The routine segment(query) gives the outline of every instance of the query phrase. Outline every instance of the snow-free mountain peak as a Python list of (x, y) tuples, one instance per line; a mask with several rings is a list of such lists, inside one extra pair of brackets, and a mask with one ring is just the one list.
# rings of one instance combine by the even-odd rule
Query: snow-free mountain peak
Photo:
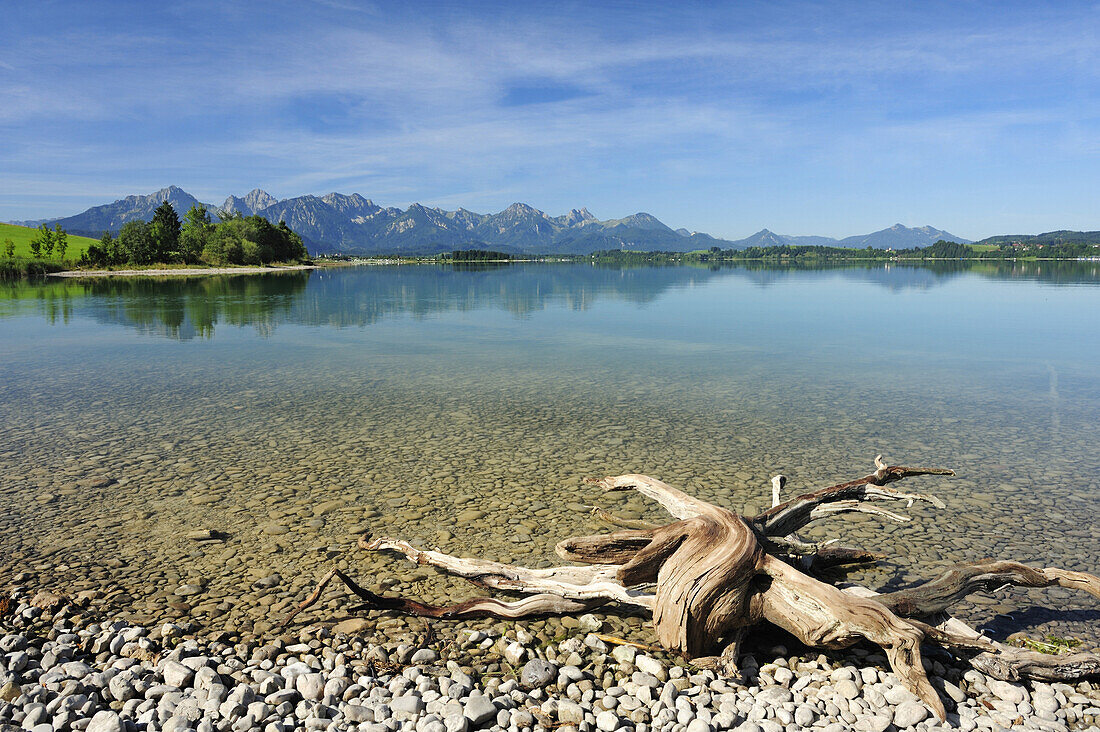
[(262, 189), (256, 188), (244, 196), (244, 201), (251, 207), (254, 212), (259, 211), (277, 202), (276, 198)]
[(227, 214), (236, 213), (246, 216), (255, 214), (278, 202), (276, 198), (262, 189), (256, 188), (241, 198), (232, 195), (228, 197), (219, 210)]
[(620, 219), (603, 222), (605, 228), (623, 227), (628, 228), (644, 230), (666, 231), (674, 235), (674, 231), (655, 217), (645, 212), (639, 212)]
[(555, 218), (554, 220), (561, 225), (566, 227), (584, 224), (597, 220), (586, 208), (582, 207), (581, 209), (572, 209), (569, 213)]
[(337, 211), (351, 217), (372, 215), (379, 209), (373, 202), (357, 193), (346, 195), (333, 192), (321, 197), (320, 201)]
[(768, 247), (781, 246), (790, 244), (788, 238), (774, 233), (768, 229), (765, 228), (748, 237), (737, 242), (738, 248), (759, 247)]
[(535, 217), (546, 218), (545, 213), (527, 204), (521, 202), (517, 202), (512, 204), (497, 216), (526, 217)]
[(111, 203), (93, 207), (75, 216), (45, 220), (51, 224), (58, 223), (69, 232), (98, 237), (105, 231), (117, 232), (126, 222), (136, 220), (150, 220), (157, 207), (166, 201), (170, 203), (181, 218), (191, 206), (200, 203), (180, 187), (172, 185), (147, 195), (131, 195)]
[(839, 241), (836, 246), (862, 248), (869, 246), (882, 249), (899, 249), (928, 246), (939, 240), (951, 241), (964, 244), (972, 242), (968, 240), (930, 226), (924, 226), (917, 228), (911, 228), (899, 223), (888, 228), (868, 234), (848, 237)]

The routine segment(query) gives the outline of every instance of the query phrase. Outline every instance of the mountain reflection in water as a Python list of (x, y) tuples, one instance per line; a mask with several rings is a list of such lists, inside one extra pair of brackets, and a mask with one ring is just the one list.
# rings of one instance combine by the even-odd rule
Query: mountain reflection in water
[(672, 289), (696, 287), (727, 278), (740, 278), (763, 288), (794, 281), (831, 279), (877, 285), (890, 292), (931, 289), (960, 276), (1039, 282), (1048, 285), (1100, 285), (1100, 262), (1040, 262), (994, 263), (940, 262), (920, 266), (877, 263), (819, 266), (783, 265), (754, 262), (734, 265), (626, 267), (596, 264), (477, 264), (458, 266), (415, 265), (343, 267), (262, 275), (183, 277), (127, 277), (7, 283), (0, 291), (0, 318), (37, 312), (50, 324), (71, 322), (76, 310), (99, 323), (121, 325), (146, 334), (181, 340), (213, 337), (217, 326), (250, 326), (263, 336), (272, 333), (281, 323), (337, 327), (367, 326), (393, 316), (427, 317), (440, 313), (490, 308), (524, 317), (552, 306), (584, 311), (600, 300), (620, 301), (640, 307), (650, 304)]

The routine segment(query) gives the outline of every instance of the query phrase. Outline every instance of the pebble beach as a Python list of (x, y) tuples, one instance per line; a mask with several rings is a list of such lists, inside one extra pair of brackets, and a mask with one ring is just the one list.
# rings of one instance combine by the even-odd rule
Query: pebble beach
[(451, 636), (430, 634), (419, 643), (374, 644), (358, 636), (362, 619), (292, 628), (270, 637), (243, 637), (226, 631), (206, 633), (189, 624), (165, 623), (151, 627), (96, 618), (76, 603), (18, 589), (9, 593), (0, 633), (0, 732), (223, 732), (313, 730), (373, 732), (467, 732), (484, 729), (505, 732), (720, 732), (755, 732), (935, 730), (1095, 730), (1100, 722), (1100, 684), (1005, 683), (953, 663), (947, 656), (928, 655), (924, 662), (949, 711), (946, 724), (938, 723), (922, 703), (899, 684), (877, 649), (859, 646), (839, 655), (773, 645), (743, 655), (739, 678), (724, 678), (651, 648), (641, 648), (603, 634), (604, 620), (592, 614), (579, 617), (566, 637), (548, 641), (527, 631), (525, 623), (497, 624), (503, 631), (462, 630)]

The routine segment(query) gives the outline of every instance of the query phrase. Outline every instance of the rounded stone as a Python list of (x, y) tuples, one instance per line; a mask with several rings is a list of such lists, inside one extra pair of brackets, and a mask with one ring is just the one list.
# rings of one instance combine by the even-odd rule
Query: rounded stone
[(613, 711), (605, 710), (596, 715), (596, 727), (604, 732), (613, 732), (618, 729), (621, 723), (620, 719)]
[(520, 681), (523, 686), (531, 689), (544, 687), (554, 682), (557, 677), (557, 669), (554, 664), (543, 659), (536, 658), (529, 661), (523, 666), (520, 676)]
[(834, 688), (839, 695), (845, 699), (852, 700), (859, 696), (859, 690), (853, 681), (848, 679), (844, 679), (836, 683)]
[(584, 711), (582, 707), (574, 701), (569, 699), (562, 699), (558, 701), (557, 709), (558, 719), (562, 724), (573, 724), (578, 725), (584, 721)]
[(434, 662), (438, 659), (438, 655), (434, 650), (427, 648), (423, 648), (416, 651), (411, 658), (411, 663), (416, 664), (429, 664)]
[(408, 695), (396, 697), (390, 701), (389, 705), (393, 712), (405, 714), (409, 716), (416, 716), (422, 713), (425, 707), (424, 703), (420, 696), (413, 694), (406, 694)]
[(816, 713), (814, 712), (813, 708), (808, 705), (800, 705), (795, 709), (794, 716), (795, 723), (802, 727), (810, 727), (813, 723), (816, 717)]
[(187, 687), (190, 683), (194, 675), (194, 671), (186, 666), (174, 661), (166, 661), (161, 669), (165, 684), (181, 689)]
[(990, 691), (1000, 699), (1015, 704), (1019, 704), (1027, 700), (1027, 693), (1024, 688), (1018, 685), (1003, 681), (994, 679), (990, 679), (986, 682)]
[(298, 676), (295, 680), (295, 687), (304, 699), (312, 701), (318, 701), (322, 699), (324, 693), (325, 681), (324, 676), (319, 673), (306, 673)]
[(463, 716), (470, 721), (471, 724), (477, 727), (484, 725), (496, 719), (498, 711), (491, 699), (483, 695), (469, 697), (463, 707)]
[(910, 701), (900, 705), (894, 710), (893, 723), (897, 728), (902, 729), (913, 726), (930, 716), (927, 708), (923, 703)]
[(87, 726), (85, 732), (124, 732), (124, 726), (122, 720), (116, 712), (107, 710), (103, 710), (98, 712), (92, 717)]

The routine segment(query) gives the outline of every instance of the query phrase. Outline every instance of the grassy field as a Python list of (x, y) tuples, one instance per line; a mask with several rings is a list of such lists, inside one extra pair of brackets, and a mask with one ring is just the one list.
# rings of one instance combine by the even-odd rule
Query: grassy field
[(994, 244), (971, 244), (967, 246), (969, 246), (972, 250), (980, 252), (995, 251), (999, 249), (999, 246)]
[[(4, 252), (5, 240), (10, 239), (15, 245), (15, 257), (31, 258), (30, 242), (38, 230), (32, 228), (0, 223), (0, 257), (6, 256)], [(90, 238), (69, 234), (67, 238), (67, 247), (65, 256), (67, 260), (76, 260), (87, 249), (88, 245), (97, 241)]]

